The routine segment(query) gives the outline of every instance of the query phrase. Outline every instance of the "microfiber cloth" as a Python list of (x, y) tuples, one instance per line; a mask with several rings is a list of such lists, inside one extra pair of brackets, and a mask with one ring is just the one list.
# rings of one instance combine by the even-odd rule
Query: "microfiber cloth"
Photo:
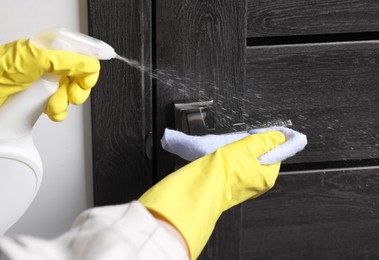
[(268, 128), (264, 128), (247, 131), (216, 135), (193, 136), (185, 134), (181, 132), (169, 129), (165, 129), (161, 142), (163, 149), (180, 157), (188, 161), (192, 161), (215, 151), (220, 147), (239, 140), (249, 135), (261, 133), (271, 130), (279, 131), (285, 134), (286, 142), (276, 147), (269, 152), (263, 155), (259, 159), (260, 163), (267, 165), (283, 161), (294, 155), (303, 149), (307, 144), (307, 140), (306, 135), (285, 127), (270, 127)]

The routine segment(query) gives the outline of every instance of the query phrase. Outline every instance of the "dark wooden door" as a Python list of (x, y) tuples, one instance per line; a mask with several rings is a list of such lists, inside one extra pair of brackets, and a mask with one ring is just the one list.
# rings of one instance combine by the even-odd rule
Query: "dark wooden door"
[[(159, 141), (165, 127), (175, 128), (173, 102), (214, 100), (213, 108), (216, 132), (235, 131), (235, 125), (260, 126), (271, 122), (291, 120), (294, 129), (307, 134), (309, 143), (305, 151), (284, 163), (276, 185), (272, 190), (259, 198), (235, 207), (222, 216), (211, 239), (200, 259), (379, 259), (379, 133), (378, 115), (379, 111), (379, 17), (379, 5), (373, 0), (324, 1), (320, 0), (189, 0), (183, 1), (171, 0), (157, 1), (123, 0), (113, 1), (89, 0), (91, 34), (108, 42), (121, 54), (131, 57), (166, 73), (173, 81), (163, 83), (115, 61), (104, 63), (100, 81), (92, 96), (93, 114), (95, 204), (100, 205), (118, 203), (137, 198), (146, 188), (174, 170), (177, 159), (160, 148)], [(145, 138), (153, 131), (153, 152)], [(146, 156), (146, 147), (154, 156), (152, 160)]]

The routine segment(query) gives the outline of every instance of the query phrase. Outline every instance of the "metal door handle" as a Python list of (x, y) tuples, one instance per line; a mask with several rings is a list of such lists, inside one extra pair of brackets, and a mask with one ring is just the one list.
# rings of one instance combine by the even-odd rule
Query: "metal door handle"
[(218, 134), (242, 131), (246, 131), (257, 128), (263, 128), (273, 126), (287, 126), (292, 125), (291, 120), (277, 120), (275, 119), (264, 124), (255, 122), (248, 123), (244, 122), (238, 122), (228, 125), (224, 125), (216, 124), (216, 113), (213, 106), (213, 99), (208, 101), (190, 102), (174, 102), (175, 114), (175, 128), (177, 130), (190, 135), (195, 135)]
[(205, 101), (185, 103), (174, 103), (175, 111), (175, 122), (176, 130), (193, 135), (202, 135), (209, 134), (210, 130), (214, 130), (214, 118), (212, 112), (213, 100)]

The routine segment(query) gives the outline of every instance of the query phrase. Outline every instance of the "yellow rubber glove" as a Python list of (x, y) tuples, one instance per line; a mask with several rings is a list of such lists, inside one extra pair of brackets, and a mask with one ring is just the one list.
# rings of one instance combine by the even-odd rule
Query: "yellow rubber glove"
[(79, 105), (85, 102), (89, 95), (92, 87), (95, 85), (99, 76), (100, 64), (97, 59), (83, 55), (62, 51), (40, 49), (32, 45), (28, 39), (23, 39), (8, 43), (0, 47), (0, 106), (4, 103), (9, 96), (25, 89), (46, 73), (50, 73), (61, 76), (60, 85), (57, 91), (50, 99), (46, 107), (45, 112), (53, 121), (60, 121), (64, 120), (67, 114), (67, 108), (69, 103)]
[(270, 131), (262, 134), (251, 135), (236, 142), (220, 148), (215, 152), (190, 163), (173, 173), (169, 175), (146, 192), (138, 201), (157, 217), (163, 219), (173, 225), (182, 235), (186, 242), (189, 249), (191, 259), (196, 259), (199, 255), (207, 242), (222, 212), (242, 202), (260, 195), (273, 187), (279, 173), (280, 163), (269, 165), (261, 165), (257, 158), (286, 141), (282, 132)]

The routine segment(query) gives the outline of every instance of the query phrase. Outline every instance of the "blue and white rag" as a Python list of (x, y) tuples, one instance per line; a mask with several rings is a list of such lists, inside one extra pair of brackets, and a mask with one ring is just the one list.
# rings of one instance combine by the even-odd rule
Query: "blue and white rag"
[(273, 130), (282, 132), (285, 136), (286, 142), (276, 147), (259, 158), (260, 163), (267, 165), (283, 161), (293, 156), (297, 153), (304, 149), (307, 144), (307, 139), (306, 135), (286, 127), (270, 127), (268, 128), (264, 128), (247, 131), (216, 135), (211, 134), (202, 136), (191, 136), (175, 130), (166, 129), (161, 140), (162, 147), (167, 151), (176, 155), (188, 161), (192, 161), (215, 151), (220, 147), (239, 140), (249, 135), (261, 133)]

